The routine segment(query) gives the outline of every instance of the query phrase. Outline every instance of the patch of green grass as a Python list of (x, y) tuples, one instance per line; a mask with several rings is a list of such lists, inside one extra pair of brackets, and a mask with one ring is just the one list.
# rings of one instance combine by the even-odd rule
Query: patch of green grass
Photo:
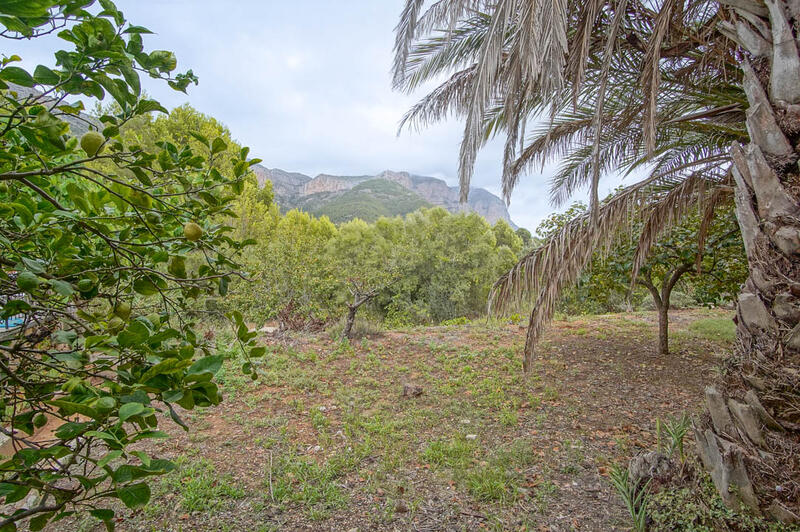
[(503, 425), (508, 426), (515, 426), (518, 424), (519, 416), (517, 411), (508, 407), (504, 407), (500, 413), (500, 421)]
[(459, 437), (449, 440), (437, 440), (430, 443), (421, 454), (424, 461), (433, 465), (444, 466), (452, 468), (465, 468), (470, 466), (475, 458), (477, 447), (474, 441), (470, 441), (463, 437)]
[(266, 496), (278, 503), (292, 503), (301, 504), (305, 509), (309, 518), (317, 520), (327, 518), (332, 510), (344, 507), (349, 499), (341, 486), (340, 478), (357, 467), (368, 451), (366, 448), (357, 447), (352, 450), (335, 456), (320, 464), (310, 459), (293, 454), (284, 455), (278, 461), (273, 471), (267, 474), (266, 487), (268, 491)]
[(689, 324), (689, 331), (700, 337), (714, 341), (734, 341), (736, 337), (736, 326), (732, 320), (728, 318), (705, 318), (693, 322)]
[(238, 485), (230, 474), (219, 474), (212, 463), (206, 459), (190, 460), (184, 456), (176, 460), (177, 469), (162, 479), (157, 491), (159, 494), (174, 493), (178, 495), (181, 508), (187, 511), (201, 511), (212, 513), (226, 505), (230, 500), (243, 498), (246, 494), (244, 489)]
[(481, 467), (467, 472), (466, 477), (467, 488), (470, 494), (477, 499), (481, 501), (494, 501), (505, 503), (515, 500), (518, 494), (516, 491), (516, 483), (513, 475), (503, 467), (489, 465), (491, 466)]

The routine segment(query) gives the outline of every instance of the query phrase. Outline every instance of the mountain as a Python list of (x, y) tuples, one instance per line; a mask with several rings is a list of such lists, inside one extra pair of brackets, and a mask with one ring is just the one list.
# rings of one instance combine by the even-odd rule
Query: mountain
[(421, 207), (440, 206), (451, 212), (476, 212), (492, 224), (501, 219), (516, 227), (511, 220), (504, 202), (498, 197), (482, 188), (471, 188), (468, 203), (464, 205), (460, 204), (458, 187), (449, 187), (445, 181), (433, 177), (416, 175), (405, 172), (385, 171), (377, 175), (341, 176), (322, 174), (312, 178), (303, 174), (268, 168), (254, 164), (253, 169), (261, 186), (267, 179), (272, 182), (277, 204), (285, 209), (298, 208), (316, 215), (328, 215), (336, 224), (357, 217), (371, 222), (381, 216), (404, 215)]

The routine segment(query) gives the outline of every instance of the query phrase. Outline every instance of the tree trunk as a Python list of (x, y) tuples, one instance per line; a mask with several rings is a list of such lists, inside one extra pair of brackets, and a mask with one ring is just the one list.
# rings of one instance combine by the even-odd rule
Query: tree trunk
[(357, 311), (360, 305), (348, 305), (348, 313), (346, 318), (345, 325), (343, 330), (342, 337), (349, 339), (352, 337), (352, 330), (354, 323)]
[(662, 305), (662, 307), (658, 309), (659, 327), (659, 342), (658, 353), (665, 356), (669, 354), (669, 340), (668, 336), (669, 330), (669, 326), (668, 307)]
[(736, 316), (738, 341), (719, 387), (706, 389), (707, 416), (694, 428), (699, 453), (723, 499), (730, 507), (744, 507), (785, 522), (800, 522), (800, 363), (800, 181), (798, 169), (800, 130), (800, 57), (792, 27), (800, 24), (800, 3), (796, 0), (766, 0), (766, 4), (752, 0), (724, 0), (739, 17), (724, 29), (748, 52), (749, 61), (744, 61), (744, 87), (748, 99), (747, 124), (751, 144), (732, 146), (738, 218), (749, 262), (750, 275), (739, 298)]

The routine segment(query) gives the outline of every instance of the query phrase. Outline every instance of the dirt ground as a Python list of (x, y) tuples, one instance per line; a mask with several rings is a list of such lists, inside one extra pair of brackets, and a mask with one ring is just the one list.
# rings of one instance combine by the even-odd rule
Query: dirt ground
[[(520, 370), (524, 331), (519, 325), (470, 325), (391, 331), (344, 345), (323, 334), (263, 337), (269, 351), (260, 368), (262, 379), (253, 383), (230, 362), (220, 375), (225, 400), (219, 407), (184, 414), (192, 430), (188, 434), (172, 423), (162, 424), (172, 438), (150, 445), (148, 452), (177, 461), (180, 469), (154, 482), (151, 505), (136, 512), (120, 509), (116, 530), (419, 530), (627, 530), (626, 511), (607, 481), (609, 467), (655, 445), (655, 420), (699, 411), (703, 388), (730, 347), (729, 311), (689, 310), (673, 312), (670, 356), (656, 355), (656, 321), (653, 312), (597, 316), (555, 322), (538, 348), (534, 372), (527, 379)], [(73, 524), (76, 529), (96, 529), (89, 520)]]

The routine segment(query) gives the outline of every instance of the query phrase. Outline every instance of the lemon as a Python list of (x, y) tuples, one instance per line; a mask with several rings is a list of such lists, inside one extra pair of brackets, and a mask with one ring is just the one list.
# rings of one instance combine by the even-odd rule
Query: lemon
[(111, 333), (116, 333), (122, 330), (125, 326), (125, 322), (118, 316), (114, 316), (108, 323), (107, 328)]
[(80, 146), (86, 153), (88, 156), (93, 157), (100, 153), (105, 139), (101, 134), (95, 131), (89, 131), (81, 137)]
[(201, 227), (197, 224), (193, 222), (187, 222), (184, 227), (184, 235), (186, 239), (193, 242), (198, 240), (203, 236), (203, 231)]
[(152, 197), (146, 193), (142, 191), (134, 189), (131, 193), (129, 198), (132, 204), (135, 206), (148, 210), (152, 208)]
[(42, 413), (37, 413), (33, 418), (33, 423), (34, 427), (39, 428), (41, 428), (46, 425), (48, 420), (47, 419), (46, 415)]
[(129, 318), (131, 313), (131, 307), (130, 303), (122, 301), (116, 304), (114, 310), (114, 314), (126, 322)]

